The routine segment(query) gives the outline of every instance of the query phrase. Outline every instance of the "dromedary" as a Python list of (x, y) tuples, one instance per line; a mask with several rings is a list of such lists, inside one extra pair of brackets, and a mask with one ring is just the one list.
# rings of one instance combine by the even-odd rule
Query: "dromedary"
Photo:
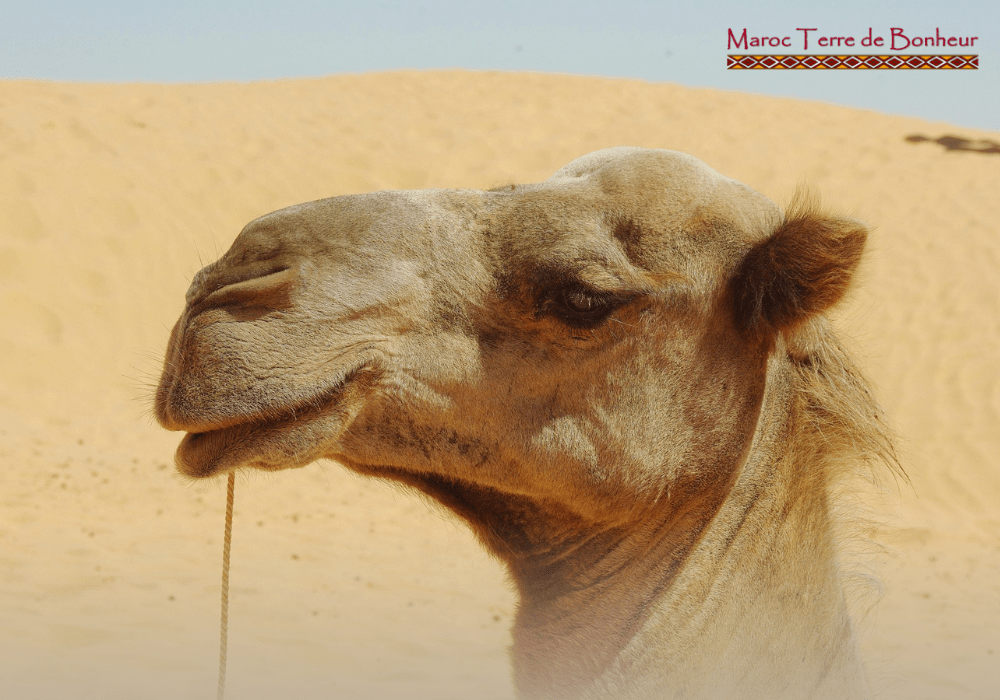
[(820, 314), (841, 298), (859, 262), (867, 234), (863, 225), (797, 205), (784, 214), (768, 199), (681, 153), (620, 147), (583, 156), (541, 183), (491, 190), (392, 191), (332, 198), (290, 207), (250, 222), (223, 257), (197, 274), (172, 335), (156, 400), (157, 419), (168, 429), (187, 431), (176, 453), (180, 472), (201, 478), (247, 466), (270, 470), (298, 467), (327, 456), (361, 473), (401, 481), (433, 497), (465, 519), (488, 549), (507, 564), (520, 595), (511, 649), (516, 687), (521, 698), (832, 698), (860, 698), (866, 693), (831, 530), (831, 485), (855, 464), (892, 457), (875, 402)]

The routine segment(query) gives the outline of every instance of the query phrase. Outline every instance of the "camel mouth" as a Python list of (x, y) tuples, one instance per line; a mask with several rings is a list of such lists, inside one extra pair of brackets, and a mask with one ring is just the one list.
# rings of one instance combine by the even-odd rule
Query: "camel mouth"
[(326, 389), (292, 405), (274, 408), (267, 416), (249, 418), (242, 421), (224, 421), (216, 427), (187, 432), (178, 446), (175, 456), (176, 469), (184, 476), (200, 479), (244, 467), (251, 467), (270, 471), (303, 466), (323, 456), (322, 445), (339, 435), (357, 413), (371, 383), (367, 378), (374, 373), (368, 363), (362, 363), (349, 371), (339, 380)]

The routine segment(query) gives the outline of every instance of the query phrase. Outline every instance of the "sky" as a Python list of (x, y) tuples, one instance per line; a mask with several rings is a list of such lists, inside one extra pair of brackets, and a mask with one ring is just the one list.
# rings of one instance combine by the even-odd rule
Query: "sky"
[[(673, 1), (507, 0), (341, 1), (175, 0), (171, 2), (124, 0), (0, 2), (0, 78), (95, 82), (190, 82), (251, 81), (405, 69), (463, 68), (477, 70), (535, 71), (628, 78), (817, 100), (1000, 132), (1000, 3), (996, 0), (780, 1), (695, 0)], [(726, 53), (748, 53), (726, 45), (730, 29), (736, 35), (788, 37), (792, 47), (755, 49), (753, 53), (978, 53), (979, 70), (863, 70), (726, 71)], [(888, 45), (893, 27), (908, 38), (930, 35), (977, 37), (973, 48), (885, 50), (860, 48), (822, 49), (815, 42), (820, 36), (883, 37)], [(808, 51), (803, 51), (801, 28), (813, 28)]]

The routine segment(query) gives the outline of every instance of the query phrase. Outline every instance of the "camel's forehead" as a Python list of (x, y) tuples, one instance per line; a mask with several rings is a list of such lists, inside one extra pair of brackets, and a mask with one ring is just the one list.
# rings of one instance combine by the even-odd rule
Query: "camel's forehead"
[(509, 201), (498, 203), (498, 220), (508, 235), (509, 250), (520, 251), (519, 260), (549, 253), (569, 254), (574, 247), (611, 255), (614, 248), (625, 253), (632, 263), (654, 272), (676, 271), (694, 264), (718, 269), (728, 267), (754, 243), (770, 235), (780, 221), (781, 212), (772, 201), (739, 182), (723, 176), (689, 155), (675, 152), (633, 148), (617, 148), (593, 153), (574, 161), (541, 183), (516, 187), (496, 195)]
[(692, 220), (712, 219), (725, 222), (745, 233), (751, 240), (768, 235), (780, 216), (779, 208), (769, 199), (740, 182), (724, 176), (692, 156), (675, 151), (626, 147), (620, 147), (593, 152), (577, 159), (558, 171), (542, 184), (553, 190), (579, 188), (592, 198), (601, 202), (603, 209), (620, 211), (622, 215), (642, 217), (663, 229), (681, 230)]

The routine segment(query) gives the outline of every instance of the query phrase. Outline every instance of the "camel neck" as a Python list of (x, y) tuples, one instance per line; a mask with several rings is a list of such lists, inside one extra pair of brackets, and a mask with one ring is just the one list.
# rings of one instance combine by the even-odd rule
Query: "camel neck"
[[(819, 468), (797, 463), (787, 435), (788, 417), (772, 418), (759, 428), (748, 460), (727, 493), (710, 495), (629, 528), (617, 527), (589, 532), (586, 538), (565, 538), (573, 546), (510, 566), (521, 593), (521, 603), (514, 629), (513, 659), (519, 695), (527, 700), (547, 698), (838, 698), (857, 698), (863, 695), (863, 672), (856, 657), (853, 634), (839, 581), (829, 524), (824, 478)], [(788, 395), (766, 397), (764, 401), (790, 401)], [(787, 394), (787, 387), (777, 386), (772, 392)]]

